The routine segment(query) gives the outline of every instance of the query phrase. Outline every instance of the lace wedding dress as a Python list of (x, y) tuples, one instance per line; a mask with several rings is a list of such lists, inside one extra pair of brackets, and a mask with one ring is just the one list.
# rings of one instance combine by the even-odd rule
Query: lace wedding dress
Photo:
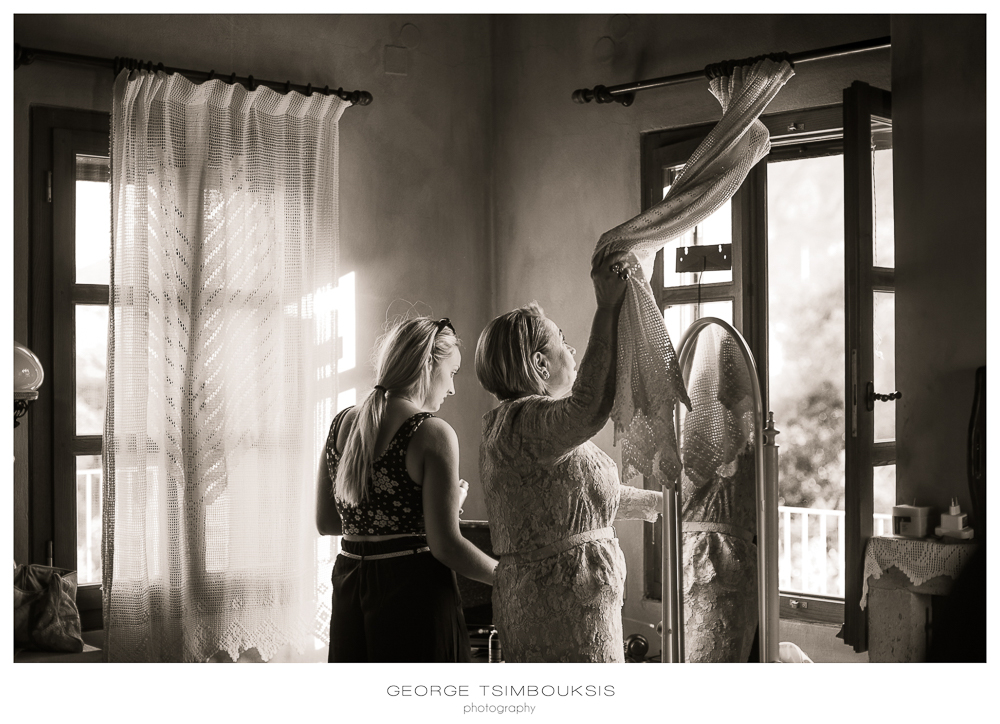
[(682, 471), (682, 562), (685, 657), (688, 662), (744, 662), (748, 659), (758, 619), (757, 602), (757, 549), (753, 541), (756, 528), (755, 497), (755, 447), (757, 439), (754, 423), (752, 390), (749, 374), (733, 338), (718, 325), (702, 329), (686, 377), (693, 410), (684, 417), (681, 445)]
[(626, 570), (623, 554), (615, 537), (591, 540), (537, 561), (524, 561), (517, 554), (555, 544), (573, 535), (611, 526), (615, 519), (657, 519), (662, 494), (621, 485), (615, 462), (590, 440), (607, 422), (615, 379), (607, 380), (613, 352), (608, 341), (592, 336), (571, 396), (561, 399), (537, 395), (504, 402), (484, 416), (480, 464), (494, 551), (500, 556), (493, 589), (494, 620), (507, 662), (623, 662), (623, 643), (621, 611)]

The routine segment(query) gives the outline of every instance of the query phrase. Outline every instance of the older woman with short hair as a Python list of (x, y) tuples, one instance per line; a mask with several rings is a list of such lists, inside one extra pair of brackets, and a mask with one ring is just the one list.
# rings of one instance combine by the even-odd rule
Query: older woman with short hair
[(481, 333), (476, 352), (476, 373), (483, 387), (499, 400), (499, 405), (484, 416), (480, 465), (494, 553), (499, 555), (493, 594), (494, 618), (507, 662), (623, 662), (623, 641), (621, 616), (626, 564), (611, 524), (617, 519), (655, 520), (662, 506), (662, 493), (620, 485), (616, 463), (590, 440), (608, 422), (616, 385), (617, 323), (630, 269), (622, 254), (596, 261), (591, 273), (598, 305), (587, 349), (577, 374), (573, 350), (556, 324), (534, 303), (495, 318)]

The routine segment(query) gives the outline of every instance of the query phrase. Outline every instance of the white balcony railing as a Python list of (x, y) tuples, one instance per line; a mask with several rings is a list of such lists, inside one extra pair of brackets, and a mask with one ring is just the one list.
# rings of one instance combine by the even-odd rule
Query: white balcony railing
[[(845, 515), (844, 511), (779, 506), (779, 588), (783, 590), (839, 597), (844, 597), (844, 567)], [(891, 533), (891, 514), (874, 514), (873, 519), (873, 531), (875, 535), (886, 535)]]
[(101, 583), (101, 557), (102, 523), (101, 511), (102, 501), (102, 468), (94, 469), (78, 469), (76, 483), (77, 505), (77, 566), (78, 584)]

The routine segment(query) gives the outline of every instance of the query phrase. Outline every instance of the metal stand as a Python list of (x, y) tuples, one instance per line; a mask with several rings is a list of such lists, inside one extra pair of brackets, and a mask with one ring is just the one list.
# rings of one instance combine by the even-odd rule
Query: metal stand
[(681, 534), (679, 482), (662, 486), (664, 508), (662, 514), (663, 523), (661, 616), (662, 620), (662, 649), (661, 662), (666, 663), (683, 663), (685, 659), (683, 635), (683, 595), (681, 573)]
[(767, 426), (763, 432), (764, 471), (762, 478), (758, 480), (758, 543), (760, 648), (762, 662), (777, 662), (779, 654), (779, 595), (778, 572), (778, 448), (775, 443), (775, 438), (779, 431), (774, 428), (773, 412), (769, 412)]

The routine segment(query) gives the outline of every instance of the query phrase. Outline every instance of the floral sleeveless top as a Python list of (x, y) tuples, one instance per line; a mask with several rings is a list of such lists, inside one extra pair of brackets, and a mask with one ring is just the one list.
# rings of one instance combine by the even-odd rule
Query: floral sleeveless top
[[(407, 447), (412, 436), (425, 419), (432, 417), (432, 413), (422, 412), (409, 417), (399, 428), (385, 452), (374, 460), (373, 477), (368, 482), (367, 497), (357, 506), (349, 505), (335, 495), (335, 504), (343, 524), (343, 533), (350, 535), (385, 535), (402, 534), (425, 535), (422, 495), (422, 488), (416, 484), (408, 474), (405, 463)], [(341, 454), (337, 452), (336, 445), (341, 421), (348, 407), (334, 418), (326, 444), (326, 462), (331, 480), (335, 480)]]

